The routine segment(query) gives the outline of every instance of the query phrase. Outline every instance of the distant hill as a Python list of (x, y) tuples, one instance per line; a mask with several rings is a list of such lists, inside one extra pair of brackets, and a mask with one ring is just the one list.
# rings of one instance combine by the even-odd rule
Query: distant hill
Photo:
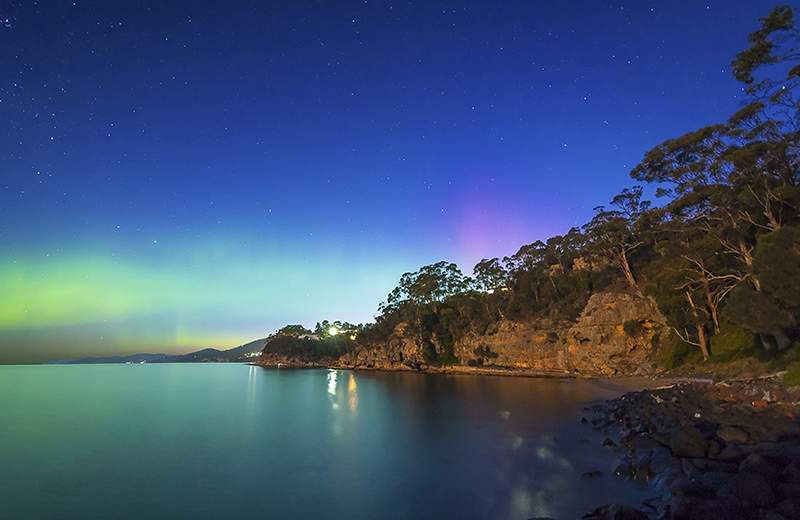
[(263, 349), (266, 338), (261, 338), (231, 349), (221, 350), (213, 348), (207, 348), (180, 355), (172, 355), (161, 353), (139, 353), (127, 356), (89, 357), (49, 362), (51, 364), (80, 364), (133, 363), (137, 364), (142, 363), (204, 362), (242, 362), (256, 359)]

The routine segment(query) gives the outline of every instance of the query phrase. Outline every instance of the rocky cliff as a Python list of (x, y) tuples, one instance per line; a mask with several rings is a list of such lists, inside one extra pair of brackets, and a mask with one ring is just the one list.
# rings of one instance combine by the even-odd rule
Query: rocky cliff
[[(398, 325), (388, 340), (379, 344), (359, 345), (352, 351), (335, 359), (322, 359), (315, 361), (295, 359), (269, 353), (269, 344), (261, 358), (262, 365), (329, 366), (398, 370), (469, 371), (477, 372), (518, 371), (523, 372), (598, 375), (627, 375), (652, 373), (655, 369), (652, 361), (655, 348), (665, 331), (661, 324), (665, 321), (652, 300), (627, 293), (604, 292), (593, 295), (576, 321), (554, 321), (518, 322), (503, 320), (495, 324), (485, 334), (473, 334), (457, 340), (453, 346), (453, 353), (458, 360), (457, 364), (446, 369), (430, 366), (426, 359), (424, 345), (405, 324)], [(433, 337), (433, 348), (439, 351), (443, 348)]]

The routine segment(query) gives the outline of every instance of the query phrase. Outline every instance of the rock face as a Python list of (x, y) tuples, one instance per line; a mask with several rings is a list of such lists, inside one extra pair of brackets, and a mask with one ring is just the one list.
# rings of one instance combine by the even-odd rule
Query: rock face
[[(660, 324), (665, 322), (653, 301), (647, 298), (620, 292), (605, 292), (592, 295), (576, 322), (543, 320), (532, 322), (501, 321), (484, 334), (472, 334), (458, 340), (453, 347), (453, 353), (460, 363), (448, 370), (481, 371), (523, 371), (549, 373), (597, 375), (639, 375), (654, 372), (653, 358), (654, 346), (665, 332)], [(423, 370), (436, 368), (428, 366), (421, 342), (410, 332), (405, 324), (399, 324), (386, 342), (374, 345), (362, 345), (337, 359), (316, 363), (317, 365), (398, 370)], [(261, 363), (302, 366), (292, 360), (274, 358), (265, 351)]]
[(402, 369), (409, 369), (418, 370), (424, 368), (426, 364), (421, 346), (407, 330), (407, 325), (402, 323), (395, 327), (393, 334), (385, 344), (376, 345), (360, 346), (353, 351), (340, 357), (339, 362), (340, 366), (355, 368), (371, 368), (397, 370)]
[(567, 334), (567, 358), (573, 371), (606, 375), (627, 374), (643, 374), (653, 370), (652, 358), (654, 347), (667, 332), (662, 325), (666, 321), (659, 311), (655, 303), (651, 299), (624, 293), (603, 292), (592, 296), (574, 326), (570, 328)]

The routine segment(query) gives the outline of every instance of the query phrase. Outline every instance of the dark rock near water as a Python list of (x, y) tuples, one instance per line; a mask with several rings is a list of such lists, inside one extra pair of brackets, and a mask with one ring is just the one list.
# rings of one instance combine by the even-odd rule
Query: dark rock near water
[(800, 389), (788, 390), (771, 380), (713, 384), (688, 383), (660, 389), (629, 393), (619, 399), (591, 407), (590, 425), (610, 435), (602, 443), (620, 455), (614, 474), (620, 477), (647, 482), (659, 496), (643, 502), (643, 509), (609, 505), (597, 509), (583, 518), (629, 518), (621, 515), (656, 520), (683, 520), (688, 519), (733, 520), (740, 519), (775, 520), (800, 518)]
[(733, 477), (735, 496), (737, 499), (746, 503), (751, 503), (761, 507), (766, 507), (775, 503), (776, 499), (775, 493), (767, 480), (764, 476), (757, 473), (751, 473), (741, 472)]
[(782, 515), (787, 518), (793, 519), (796, 518), (800, 518), (800, 497), (796, 497), (794, 498), (788, 498), (783, 500), (777, 504), (775, 510)]
[(701, 431), (692, 426), (686, 426), (678, 429), (672, 434), (669, 445), (673, 455), (681, 457), (704, 457), (706, 453), (707, 442), (705, 437)]
[(644, 511), (628, 506), (617, 504), (610, 504), (602, 506), (583, 516), (583, 520), (648, 520), (648, 516)]

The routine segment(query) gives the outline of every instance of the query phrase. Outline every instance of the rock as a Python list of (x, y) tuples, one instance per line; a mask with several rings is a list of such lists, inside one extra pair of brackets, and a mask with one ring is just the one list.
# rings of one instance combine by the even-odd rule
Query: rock
[(716, 435), (726, 443), (731, 443), (733, 442), (741, 444), (748, 442), (749, 438), (749, 434), (743, 430), (730, 426), (723, 426), (717, 430)]
[(723, 448), (719, 453), (709, 454), (711, 458), (722, 461), (736, 461), (740, 460), (746, 456), (747, 452), (743, 450), (741, 446), (737, 445), (728, 445)]
[(787, 518), (792, 519), (800, 518), (800, 497), (793, 498), (787, 498), (781, 501), (777, 504), (775, 509), (782, 515)]
[(707, 456), (710, 458), (715, 458), (719, 457), (722, 453), (724, 449), (723, 445), (715, 439), (709, 440), (708, 447)]
[(673, 520), (749, 520), (757, 518), (757, 513), (753, 507), (733, 501), (725, 500), (704, 499), (681, 497), (677, 497), (672, 500), (669, 507), (671, 513), (666, 518)]
[(636, 459), (634, 467), (635, 478), (638, 480), (649, 480), (652, 475), (650, 464), (650, 451), (641, 455)]
[(735, 492), (733, 488), (733, 475), (729, 473), (714, 471), (709, 471), (698, 476), (697, 481), (706, 487), (714, 490), (718, 497), (730, 497), (735, 495)]
[(669, 447), (673, 455), (681, 457), (700, 458), (705, 456), (706, 452), (707, 442), (704, 435), (698, 430), (692, 426), (684, 426), (677, 429), (673, 434), (670, 440)]
[(650, 459), (650, 465), (651, 471), (655, 474), (660, 474), (673, 464), (674, 459), (668, 449), (659, 446), (659, 447), (653, 449)]
[(765, 457), (756, 453), (754, 453), (747, 456), (739, 465), (739, 472), (746, 473), (756, 473), (762, 475), (767, 479), (771, 481), (777, 480), (778, 477), (781, 471), (781, 468)]
[(628, 506), (617, 504), (609, 504), (600, 507), (582, 517), (585, 520), (648, 520), (647, 514), (641, 510)]
[(582, 473), (581, 477), (585, 479), (596, 479), (602, 477), (602, 472), (598, 470), (592, 470), (594, 471), (590, 471)]
[(644, 432), (636, 435), (631, 439), (630, 444), (631, 447), (636, 450), (649, 450), (657, 446), (659, 444), (652, 439), (648, 433)]
[(607, 437), (606, 437), (603, 442), (602, 445), (605, 447), (611, 448), (616, 447), (616, 443), (611, 439)]
[(776, 502), (776, 495), (766, 478), (762, 475), (758, 473), (743, 472), (735, 476), (733, 480), (733, 488), (737, 499), (743, 502), (753, 504), (762, 507), (768, 507)]
[(759, 520), (787, 520), (786, 517), (774, 510), (765, 510), (767, 511), (762, 510), (762, 514), (759, 516)]
[(793, 461), (787, 465), (784, 469), (782, 473), (782, 480), (788, 483), (800, 484), (800, 465), (797, 461)]
[(716, 490), (699, 482), (689, 480), (688, 478), (683, 478), (675, 481), (670, 488), (671, 493), (675, 496), (681, 497), (702, 498), (713, 498), (717, 495)]
[(779, 494), (781, 498), (796, 498), (800, 497), (800, 484), (788, 483), (780, 483), (777, 487)]

